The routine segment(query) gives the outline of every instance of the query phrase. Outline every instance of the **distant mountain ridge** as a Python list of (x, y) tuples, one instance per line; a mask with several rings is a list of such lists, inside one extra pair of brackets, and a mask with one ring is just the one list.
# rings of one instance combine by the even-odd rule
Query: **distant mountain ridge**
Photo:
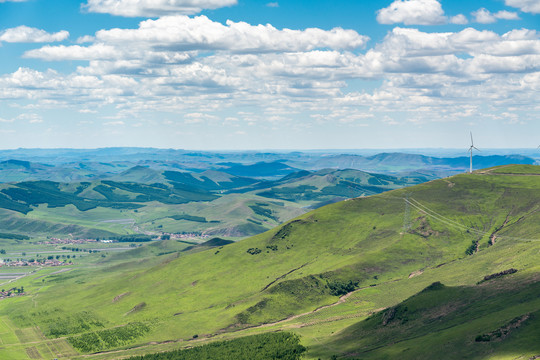
[[(469, 170), (469, 160), (468, 156), (454, 157), (435, 157), (418, 154), (402, 153), (383, 153), (367, 156), (352, 154), (304, 153), (297, 152), (283, 153), (267, 153), (241, 152), (227, 153), (135, 148), (112, 148), (89, 150), (58, 149), (44, 150), (0, 150), (0, 169), (0, 182), (12, 182), (34, 180), (46, 180), (62, 182), (71, 182), (108, 179), (119, 181), (152, 182), (164, 182), (163, 171), (175, 171), (196, 174), (211, 170), (236, 176), (260, 180), (265, 179), (275, 180), (301, 170), (314, 171), (328, 168), (335, 169), (353, 169), (377, 173), (395, 174), (418, 171), (431, 172), (434, 178), (455, 174)], [(476, 155), (473, 159), (473, 165), (475, 169), (512, 164), (534, 164), (540, 162), (540, 151), (538, 159), (520, 154), (510, 155)]]
[[(394, 172), (429, 169), (430, 170), (444, 170), (454, 172), (461, 172), (469, 168), (470, 158), (465, 156), (461, 157), (452, 157), (446, 158), (432, 157), (423, 155), (400, 153), (381, 153), (376, 155), (366, 157), (358, 155), (351, 155), (347, 154), (326, 156), (304, 165), (305, 168), (317, 169), (330, 168), (347, 168), (360, 169), (365, 171), (386, 172)], [(514, 164), (523, 164), (532, 165), (537, 163), (537, 160), (523, 155), (490, 155), (486, 156), (477, 155), (473, 156), (474, 169), (478, 169), (496, 166)], [(298, 164), (292, 162), (293, 166)]]

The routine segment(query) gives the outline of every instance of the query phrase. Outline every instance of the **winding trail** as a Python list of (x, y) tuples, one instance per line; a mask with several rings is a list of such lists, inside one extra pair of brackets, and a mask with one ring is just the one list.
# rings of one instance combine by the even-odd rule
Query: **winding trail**
[(348, 298), (360, 291), (370, 288), (385, 284), (400, 281), (404, 279), (395, 279), (390, 281), (389, 281), (378, 284), (374, 286), (366, 286), (353, 291), (344, 295), (340, 297), (338, 301), (334, 303), (322, 306), (311, 311), (303, 313), (290, 316), (284, 319), (273, 322), (250, 327), (241, 330), (252, 329), (256, 329), (269, 327), (287, 322), (301, 317), (319, 312), (325, 309), (331, 308), (341, 304), (345, 302)]
[(272, 285), (278, 281), (284, 278), (288, 275), (304, 267), (309, 264), (309, 262), (302, 265), (301, 266), (291, 270), (288, 272), (280, 276), (265, 286), (260, 292), (262, 292), (269, 288)]

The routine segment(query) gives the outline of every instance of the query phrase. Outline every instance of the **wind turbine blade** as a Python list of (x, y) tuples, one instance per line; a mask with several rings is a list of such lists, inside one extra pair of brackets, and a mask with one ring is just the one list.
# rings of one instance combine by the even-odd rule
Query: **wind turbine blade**
[(474, 147), (472, 132), (470, 132), (471, 142), (471, 146)]
[(481, 151), (481, 150), (473, 146), (473, 148), (477, 150), (477, 151)]

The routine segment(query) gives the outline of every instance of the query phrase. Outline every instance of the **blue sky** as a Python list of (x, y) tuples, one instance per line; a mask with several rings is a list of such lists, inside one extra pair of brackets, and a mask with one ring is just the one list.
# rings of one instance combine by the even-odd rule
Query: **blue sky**
[(469, 130), (474, 132), (477, 146), (487, 148), (512, 148), (535, 147), (540, 143), (540, 0), (493, 0), (489, 1), (407, 0), (385, 1), (319, 0), (255, 1), (246, 0), (0, 0), (0, 148), (140, 146), (194, 149), (258, 149), (467, 148)]

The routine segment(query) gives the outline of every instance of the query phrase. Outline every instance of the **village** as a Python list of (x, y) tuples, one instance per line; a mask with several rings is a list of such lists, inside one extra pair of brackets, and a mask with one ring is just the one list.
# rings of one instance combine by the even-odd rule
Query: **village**
[(51, 237), (44, 241), (37, 242), (37, 244), (44, 245), (48, 245), (69, 244), (82, 244), (91, 243), (95, 243), (99, 240), (93, 239), (63, 239)]
[[(66, 260), (68, 259), (60, 260), (60, 255), (57, 255), (57, 258), (50, 256), (48, 258), (36, 259), (18, 259), (14, 260), (6, 259), (0, 259), (0, 267), (13, 267), (36, 266), (45, 266), (47, 267), (72, 265), (73, 264), (72, 260)], [(72, 258), (68, 254), (66, 258)]]
[(0, 299), (3, 299), (9, 297), (20, 296), (24, 295), (24, 287), (22, 286), (19, 288), (14, 287), (8, 290), (2, 289), (1, 288), (0, 295)]
[[(37, 244), (44, 245), (72, 245), (76, 244), (101, 243), (110, 243), (123, 242), (116, 239), (98, 239), (88, 238), (82, 239), (66, 238), (62, 238), (48, 237), (47, 240), (37, 242)], [(161, 232), (156, 235), (152, 235), (157, 239), (162, 240), (176, 239), (177, 240), (183, 240), (206, 239), (210, 237), (210, 235), (195, 232), (185, 233), (173, 233)]]
[(160, 237), (162, 240), (171, 239), (190, 240), (205, 239), (210, 238), (210, 235), (205, 234), (201, 233), (161, 233)]

